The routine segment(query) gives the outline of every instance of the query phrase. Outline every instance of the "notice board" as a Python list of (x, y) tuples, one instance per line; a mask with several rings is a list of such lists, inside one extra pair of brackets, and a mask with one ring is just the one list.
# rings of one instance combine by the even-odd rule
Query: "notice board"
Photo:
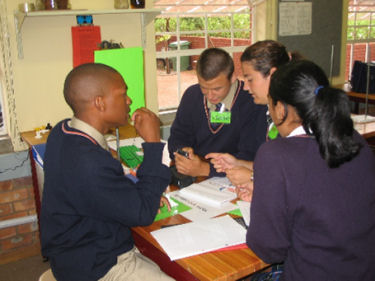
[(289, 51), (299, 51), (305, 58), (313, 61), (323, 68), (327, 76), (330, 76), (331, 62), (331, 57), (332, 49), (334, 50), (333, 54), (332, 75), (335, 76), (339, 75), (340, 69), (341, 39), (342, 28), (343, 0), (307, 0), (298, 1), (278, 0), (278, 25), (277, 40), (286, 46)]
[(132, 100), (130, 115), (137, 109), (145, 106), (144, 83), (144, 70), (143, 49), (139, 47), (130, 48), (112, 49), (95, 51), (94, 58), (96, 63), (102, 63), (112, 67), (118, 71), (123, 77), (128, 88), (127, 94)]

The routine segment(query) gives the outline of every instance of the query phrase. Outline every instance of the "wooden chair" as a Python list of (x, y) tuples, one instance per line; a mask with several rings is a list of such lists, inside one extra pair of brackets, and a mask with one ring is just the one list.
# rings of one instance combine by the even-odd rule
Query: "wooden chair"
[(56, 280), (53, 275), (51, 269), (49, 269), (43, 273), (39, 278), (39, 281), (56, 281)]

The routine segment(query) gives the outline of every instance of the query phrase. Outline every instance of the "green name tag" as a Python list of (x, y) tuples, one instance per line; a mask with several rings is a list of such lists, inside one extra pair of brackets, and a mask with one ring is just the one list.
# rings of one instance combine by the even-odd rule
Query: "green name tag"
[(222, 112), (218, 112), (214, 111), (216, 112), (211, 112), (210, 121), (212, 123), (219, 123), (230, 124), (231, 122), (231, 112), (226, 111), (221, 113)]

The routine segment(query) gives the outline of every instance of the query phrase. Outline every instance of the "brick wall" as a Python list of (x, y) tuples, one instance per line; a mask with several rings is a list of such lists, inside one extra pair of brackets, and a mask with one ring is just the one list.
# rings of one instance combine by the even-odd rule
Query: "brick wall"
[[(11, 219), (20, 218), (36, 214), (33, 189), (31, 176), (27, 177), (9, 180), (0, 182), (0, 221), (5, 221)], [(38, 226), (37, 222), (29, 223), (0, 229), (0, 265), (24, 257), (39, 254), (40, 252), (40, 248)]]

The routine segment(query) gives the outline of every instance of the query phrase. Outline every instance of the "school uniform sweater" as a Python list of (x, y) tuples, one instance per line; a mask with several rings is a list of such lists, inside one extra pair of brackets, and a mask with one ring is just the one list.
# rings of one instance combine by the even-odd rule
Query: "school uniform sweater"
[(126, 177), (119, 161), (112, 157), (111, 153), (103, 148), (92, 138), (84, 133), (69, 127), (66, 119), (55, 126), (48, 137), (44, 162), (45, 179), (41, 212), (41, 242), (43, 256), (48, 257), (50, 261), (52, 270), (59, 281), (87, 281), (97, 280), (106, 274), (112, 266), (116, 264), (118, 255), (125, 253), (134, 247), (130, 227), (148, 225), (152, 223), (159, 207), (160, 199), (170, 180), (169, 168), (161, 164), (163, 144), (159, 143), (143, 143), (144, 160), (137, 173), (139, 180), (136, 184)]
[[(194, 153), (202, 157), (211, 152), (218, 152), (229, 153), (240, 159), (253, 161), (257, 150), (261, 144), (265, 141), (267, 129), (266, 113), (267, 107), (263, 105), (255, 105), (252, 96), (243, 88), (243, 82), (239, 81), (234, 97), (234, 101), (231, 107), (227, 104), (225, 108), (230, 108), (231, 115), (231, 123), (222, 125), (214, 130), (210, 123), (210, 117), (205, 98), (198, 84), (192, 86), (187, 89), (182, 98), (176, 114), (176, 117), (172, 125), (169, 139), (168, 140), (168, 147), (171, 159), (175, 159), (173, 154), (178, 148), (187, 147), (193, 147)], [(210, 163), (210, 176), (218, 175)]]
[(247, 244), (261, 259), (268, 263), (278, 263), (285, 262), (285, 270), (280, 280), (289, 281), (315, 281), (319, 280), (340, 281), (351, 281), (355, 280), (368, 281), (375, 280), (375, 161), (373, 153), (361, 136), (356, 131), (355, 138), (362, 143), (363, 147), (355, 158), (337, 168), (329, 168), (320, 155), (318, 144), (314, 138), (297, 136), (269, 141), (260, 147), (254, 163), (254, 191), (251, 208), (251, 220), (247, 235)]

